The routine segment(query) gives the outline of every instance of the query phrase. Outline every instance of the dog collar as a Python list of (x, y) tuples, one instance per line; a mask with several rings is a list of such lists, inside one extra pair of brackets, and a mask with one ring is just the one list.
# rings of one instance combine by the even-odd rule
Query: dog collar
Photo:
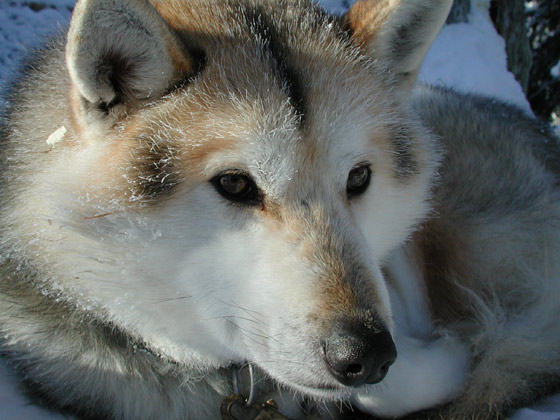
[[(261, 404), (256, 403), (257, 387), (256, 372), (253, 364), (248, 364), (250, 386), (249, 389), (249, 396), (247, 398), (240, 394), (238, 382), (238, 376), (241, 368), (232, 368), (232, 377), (233, 393), (225, 398), (222, 402), (220, 409), (222, 420), (293, 420), (279, 413), (277, 404), (273, 399), (268, 400)], [(307, 416), (303, 420), (322, 420), (315, 416)]]

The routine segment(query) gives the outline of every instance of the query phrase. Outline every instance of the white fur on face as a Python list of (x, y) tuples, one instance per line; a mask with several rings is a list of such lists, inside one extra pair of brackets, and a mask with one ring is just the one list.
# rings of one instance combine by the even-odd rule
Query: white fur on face
[[(390, 298), (379, 267), (386, 254), (408, 234), (410, 229), (425, 212), (425, 198), (430, 172), (429, 167), (406, 182), (396, 180), (391, 152), (385, 140), (376, 141), (385, 124), (370, 121), (368, 102), (365, 97), (337, 107), (355, 106), (351, 119), (336, 111), (337, 117), (327, 123), (317, 117), (309, 123), (311, 134), (302, 135), (290, 114), (252, 124), (244, 120), (235, 125), (244, 129), (229, 133), (235, 146), (210, 155), (202, 165), (201, 182), (186, 183), (160, 204), (133, 210), (95, 204), (95, 190), (74, 205), (71, 214), (64, 208), (48, 229), (70, 230), (70, 238), (63, 243), (65, 257), (60, 260), (77, 281), (67, 286), (75, 296), (90, 296), (88, 304), (102, 307), (109, 318), (144, 340), (151, 348), (173, 359), (202, 369), (249, 361), (258, 365), (279, 382), (314, 395), (333, 398), (349, 394), (330, 375), (323, 360), (321, 344), (330, 322), (341, 314), (321, 311), (322, 278), (328, 275), (328, 265), (309, 257), (309, 250), (320, 246), (326, 235), (358, 255), (354, 260), (344, 260), (344, 255), (329, 256), (361, 265), (367, 273), (373, 292), (369, 306), (388, 328), (392, 328)], [(240, 169), (250, 173), (266, 198), (267, 211), (230, 203), (218, 194), (207, 180), (226, 169)], [(60, 183), (71, 185), (52, 198), (52, 203), (64, 203), (76, 184), (91, 182), (85, 174), (91, 173), (95, 154), (103, 156), (103, 149), (93, 141), (84, 152), (84, 161), (70, 170), (52, 169)], [(357, 164), (371, 164), (373, 175), (371, 185), (364, 195), (348, 203), (345, 191), (349, 173)], [(372, 293), (355, 284), (349, 284), (357, 295)], [(334, 98), (327, 97), (322, 107), (335, 107)], [(87, 216), (108, 215), (84, 220)]]
[[(337, 319), (366, 310), (391, 330), (391, 301), (379, 266), (388, 253), (408, 235), (411, 229), (426, 212), (425, 201), (432, 171), (422, 130), (412, 131), (410, 153), (419, 163), (418, 170), (406, 180), (398, 180), (390, 128), (402, 111), (395, 108), (395, 100), (377, 91), (381, 83), (368, 73), (372, 69), (352, 63), (353, 78), (347, 78), (345, 61), (326, 70), (311, 64), (306, 94), (309, 103), (305, 123), (301, 127), (283, 91), (268, 96), (253, 87), (230, 92), (227, 102), (212, 90), (216, 86), (227, 86), (235, 69), (229, 63), (209, 64), (205, 71), (225, 78), (214, 86), (199, 84), (165, 98), (152, 116), (150, 108), (141, 112), (148, 123), (157, 148), (170, 146), (187, 160), (200, 147), (225, 138), (228, 147), (188, 164), (176, 158), (183, 183), (160, 202), (134, 208), (103, 203), (104, 191), (95, 196), (97, 186), (87, 176), (98, 171), (91, 157), (103, 155), (103, 142), (95, 137), (69, 170), (53, 169), (53, 178), (66, 186), (49, 201), (57, 213), (48, 231), (59, 228), (70, 236), (55, 252), (68, 255), (57, 259), (75, 281), (63, 286), (83, 304), (97, 306), (113, 322), (145, 341), (149, 347), (174, 360), (202, 369), (249, 361), (258, 365), (279, 382), (318, 396), (333, 398), (350, 393), (330, 375), (323, 359), (322, 342)], [(251, 175), (265, 197), (264, 210), (229, 203), (207, 182), (221, 171), (237, 168)], [(345, 190), (349, 172), (359, 164), (371, 165), (373, 175), (370, 187), (362, 196), (349, 202)], [(119, 166), (110, 169), (110, 178), (139, 183)], [(87, 192), (76, 204), (67, 198), (77, 190)], [(362, 271), (359, 279), (343, 276), (357, 267)], [(193, 105), (194, 91), (204, 98), (204, 103)], [(131, 155), (141, 145), (131, 141)], [(341, 274), (328, 271), (338, 264)], [(325, 91), (325, 83), (333, 83), (333, 89)], [(329, 284), (342, 287), (327, 292)], [(143, 134), (134, 130), (134, 141)], [(205, 124), (196, 125), (196, 118), (203, 119)]]

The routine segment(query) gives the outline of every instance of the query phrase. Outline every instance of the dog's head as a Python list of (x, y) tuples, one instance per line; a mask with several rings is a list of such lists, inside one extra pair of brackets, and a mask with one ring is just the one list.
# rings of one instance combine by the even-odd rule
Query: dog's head
[(177, 360), (197, 366), (223, 366), (232, 363), (253, 362), (279, 382), (317, 396), (340, 397), (352, 386), (381, 381), (395, 357), (389, 296), (379, 267), (390, 250), (402, 242), (428, 210), (426, 202), (437, 157), (430, 136), (408, 110), (407, 100), (422, 58), (447, 15), (450, 1), (402, 0), (358, 1), (344, 18), (332, 18), (310, 1), (213, 1), (79, 0), (68, 33), (66, 56), (71, 81), (69, 91), (73, 124), (59, 148), (60, 167), (53, 166), (58, 186), (57, 213), (48, 222), (71, 233), (55, 245), (66, 250), (60, 264), (72, 282), (71, 289), (86, 297), (112, 321), (144, 340), (147, 345)]

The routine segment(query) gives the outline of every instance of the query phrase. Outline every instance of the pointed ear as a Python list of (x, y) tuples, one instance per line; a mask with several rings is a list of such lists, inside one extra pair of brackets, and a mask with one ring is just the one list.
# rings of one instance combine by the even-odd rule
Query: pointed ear
[(69, 29), (66, 50), (66, 61), (72, 81), (81, 95), (90, 103), (108, 106), (121, 101), (125, 103), (159, 97), (169, 88), (173, 81), (193, 73), (196, 65), (193, 59), (183, 47), (177, 36), (147, 0), (79, 0), (76, 5)]
[(358, 0), (346, 15), (346, 20), (356, 42), (365, 54), (385, 62), (397, 77), (410, 87), (416, 79), (420, 65), (429, 48), (445, 21), (452, 4), (452, 0)]

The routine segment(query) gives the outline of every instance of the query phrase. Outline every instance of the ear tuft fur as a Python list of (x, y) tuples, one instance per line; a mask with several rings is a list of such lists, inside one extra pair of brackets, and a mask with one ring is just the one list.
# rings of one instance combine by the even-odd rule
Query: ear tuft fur
[(451, 7), (453, 0), (359, 0), (349, 11), (346, 17), (347, 23), (353, 34), (353, 38), (366, 54), (385, 61), (391, 70), (398, 76), (410, 85), (415, 81), (421, 63), (430, 46), (444, 23)]
[(76, 5), (69, 29), (66, 50), (67, 65), (73, 82), (82, 96), (89, 102), (106, 106), (116, 102), (125, 102), (160, 97), (175, 79), (194, 73), (196, 63), (184, 49), (176, 35), (147, 0), (79, 0)]

